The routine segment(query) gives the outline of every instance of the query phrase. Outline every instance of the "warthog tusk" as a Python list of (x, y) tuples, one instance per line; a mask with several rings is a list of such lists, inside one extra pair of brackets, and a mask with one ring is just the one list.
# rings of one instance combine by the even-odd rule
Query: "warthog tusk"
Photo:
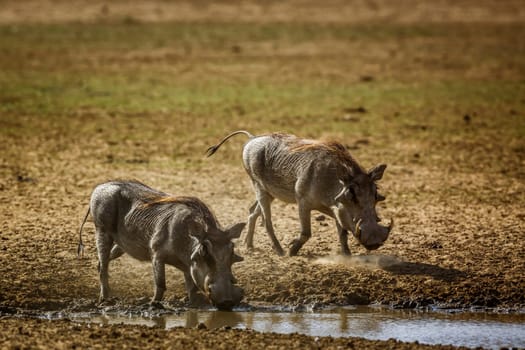
[(359, 219), (356, 224), (354, 232), (355, 232), (355, 235), (358, 240), (360, 240), (361, 231), (360, 226), (360, 225), (362, 221), (362, 219)]
[(391, 221), (388, 227), (388, 232), (390, 233), (394, 226), (394, 219), (392, 218), (391, 217)]

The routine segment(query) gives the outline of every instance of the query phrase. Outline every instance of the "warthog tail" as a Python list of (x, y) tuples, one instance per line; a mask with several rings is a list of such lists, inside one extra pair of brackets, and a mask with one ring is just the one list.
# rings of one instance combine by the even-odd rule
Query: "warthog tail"
[(88, 207), (88, 209), (83, 221), (80, 227), (79, 232), (79, 242), (77, 250), (77, 255), (79, 258), (83, 258), (84, 252), (84, 247), (82, 239), (82, 230), (85, 223), (90, 213), (90, 207)]
[(243, 130), (238, 130), (228, 135), (217, 144), (208, 148), (206, 152), (207, 157), (211, 156), (218, 150), (220, 146), (230, 138), (238, 134), (245, 134), (247, 137), (252, 138), (255, 136), (253, 135), (247, 131)]

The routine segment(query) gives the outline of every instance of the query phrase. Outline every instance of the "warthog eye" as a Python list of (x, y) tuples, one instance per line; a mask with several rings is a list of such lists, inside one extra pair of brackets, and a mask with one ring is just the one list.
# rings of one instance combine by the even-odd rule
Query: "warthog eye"
[(357, 198), (356, 191), (354, 187), (355, 186), (349, 186), (349, 194), (348, 199), (353, 201), (356, 202), (357, 202)]
[(215, 264), (215, 262), (212, 254), (208, 251), (210, 249), (204, 245), (201, 244), (195, 249), (191, 255), (190, 259), (194, 262), (204, 262), (208, 265), (211, 266)]

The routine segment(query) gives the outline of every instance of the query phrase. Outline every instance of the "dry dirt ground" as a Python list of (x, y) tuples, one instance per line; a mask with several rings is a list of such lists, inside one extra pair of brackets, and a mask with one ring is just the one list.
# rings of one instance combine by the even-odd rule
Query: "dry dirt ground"
[(255, 332), (250, 330), (222, 329), (210, 330), (180, 328), (169, 330), (123, 325), (102, 326), (96, 325), (75, 324), (65, 321), (23, 320), (23, 326), (20, 320), (9, 319), (0, 321), (3, 330), (0, 336), (2, 348), (22, 349), (31, 348), (46, 349), (50, 348), (63, 349), (80, 348), (103, 349), (120, 349), (125, 348), (142, 349), (146, 348), (157, 349), (161, 348), (180, 349), (302, 349), (413, 349), (459, 349), (451, 346), (429, 346), (398, 342), (394, 340), (382, 341), (373, 341), (357, 338), (348, 338), (312, 337), (297, 334), (287, 335)]
[[(248, 251), (240, 240), (236, 246), (245, 261), (234, 266), (234, 273), (245, 290), (245, 303), (294, 306), (315, 305), (379, 304), (411, 308), (432, 305), (447, 307), (482, 307), (516, 310), (525, 309), (525, 182), (525, 146), (522, 140), (510, 144), (496, 138), (489, 141), (456, 140), (458, 155), (466, 147), (480, 147), (479, 162), (509, 161), (504, 171), (482, 170), (460, 172), (461, 157), (452, 157), (432, 166), (420, 161), (418, 150), (407, 148), (404, 162), (389, 165), (381, 185), (388, 198), (380, 207), (382, 218), (395, 218), (396, 226), (389, 240), (378, 251), (368, 252), (351, 239), (352, 258), (340, 257), (334, 222), (315, 213), (312, 220), (313, 236), (296, 257), (279, 257), (274, 254), (262, 226), (256, 229), (255, 251)], [(108, 156), (110, 146), (97, 135), (75, 135), (26, 115), (14, 123), (3, 119), (4, 126), (18, 123), (21, 128), (33, 122), (42, 132), (35, 134), (6, 134), (0, 145), (0, 311), (7, 314), (19, 309), (55, 310), (94, 307), (98, 292), (97, 262), (92, 223), (87, 223), (84, 235), (86, 251), (83, 260), (76, 257), (77, 231), (88, 204), (90, 192), (95, 184), (113, 178), (135, 178), (166, 192), (199, 196), (212, 207), (223, 225), (245, 220), (253, 197), (250, 184), (239, 162), (224, 161), (220, 153), (208, 160), (199, 160), (187, 168), (157, 167), (146, 161), (151, 154), (141, 154), (140, 145), (129, 144), (130, 151)], [(415, 1), (404, 1), (393, 7), (390, 1), (356, 1), (352, 9), (336, 1), (327, 3), (326, 18), (315, 16), (321, 9), (315, 5), (301, 6), (299, 1), (258, 3), (250, 2), (223, 2), (214, 6), (200, 0), (191, 4), (182, 2), (144, 1), (134, 7), (123, 1), (110, 6), (98, 1), (0, 1), (0, 22), (7, 23), (111, 20), (112, 16), (128, 16), (146, 21), (231, 19), (242, 13), (247, 21), (293, 21), (320, 20), (332, 22), (382, 20), (404, 23), (422, 21), (473, 22), (487, 20), (497, 23), (525, 21), (525, 11), (520, 1), (506, 1), (505, 6), (489, 1), (436, 1), (432, 8)], [(215, 330), (177, 329), (169, 331), (131, 326), (87, 326), (66, 322), (0, 318), (2, 347), (65, 348), (77, 347), (110, 348), (124, 347), (245, 348), (298, 348), (423, 349), (424, 345), (347, 339), (314, 338), (298, 335), (277, 335), (225, 329)], [(152, 295), (152, 278), (149, 265), (124, 257), (112, 263), (110, 281), (114, 295), (124, 304), (137, 305)], [(296, 206), (275, 202), (273, 208), (277, 236), (285, 247), (298, 233)], [(170, 306), (184, 307), (186, 297), (182, 274), (169, 268), (166, 299)], [(230, 130), (218, 130), (215, 136), (198, 142), (196, 148), (204, 149)], [(133, 116), (118, 119), (119, 129), (133, 129)], [(361, 148), (352, 152), (370, 161), (371, 154)], [(515, 118), (523, 118), (525, 107), (523, 100), (520, 109), (512, 111)], [(170, 122), (169, 116), (156, 116), (158, 124)], [(420, 199), (416, 193), (429, 194)]]

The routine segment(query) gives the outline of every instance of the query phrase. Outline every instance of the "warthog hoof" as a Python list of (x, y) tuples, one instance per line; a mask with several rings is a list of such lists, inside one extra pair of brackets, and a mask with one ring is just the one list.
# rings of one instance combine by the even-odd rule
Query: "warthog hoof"
[(114, 298), (109, 298), (105, 297), (107, 298), (99, 298), (97, 303), (98, 307), (105, 307), (110, 306), (116, 303), (116, 299), (113, 297)]
[(274, 245), (273, 248), (275, 251), (279, 256), (283, 256), (285, 255), (284, 251), (281, 246), (277, 245)]
[(295, 239), (291, 242), (291, 246), (289, 250), (289, 255), (292, 256), (296, 256), (299, 250), (303, 245), (303, 244), (304, 243), (297, 239)]
[(150, 302), (150, 306), (153, 308), (160, 309), (164, 309), (164, 307), (161, 302), (156, 300), (153, 300)]

